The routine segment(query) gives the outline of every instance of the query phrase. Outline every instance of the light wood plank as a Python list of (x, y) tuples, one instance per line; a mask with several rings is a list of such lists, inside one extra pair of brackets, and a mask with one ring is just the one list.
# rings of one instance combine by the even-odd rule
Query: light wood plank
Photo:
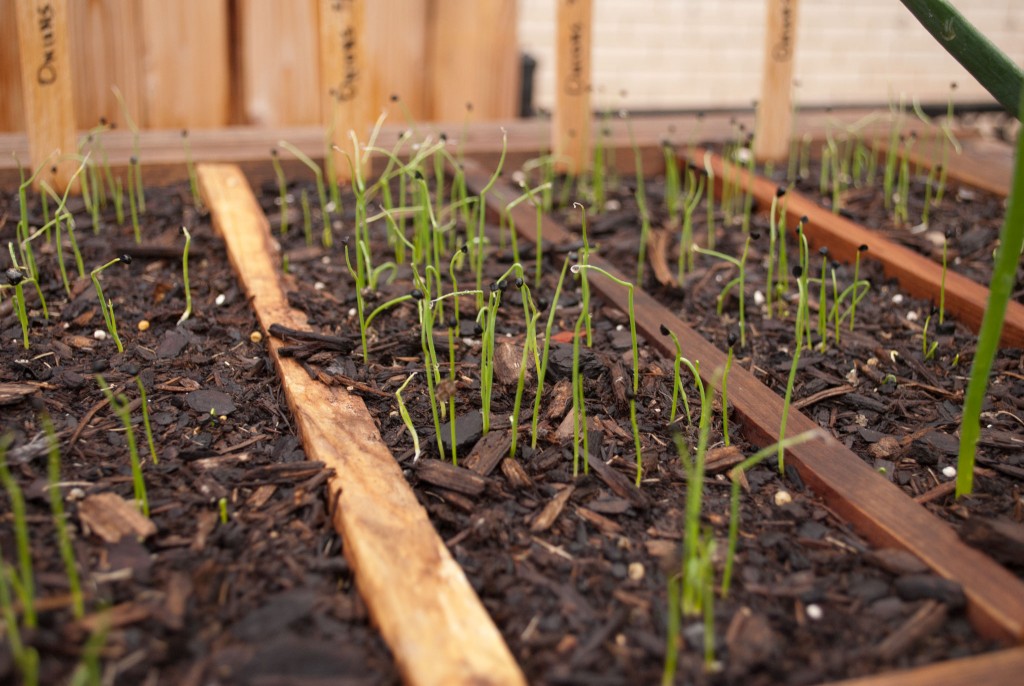
[(236, 36), (238, 43), (241, 117), (244, 123), (260, 126), (285, 126), (317, 124), (321, 121), (321, 102), (318, 45), (319, 38), (317, 0), (295, 0), (285, 3), (278, 0), (238, 0), (236, 14)]
[(754, 148), (755, 157), (761, 162), (782, 162), (788, 155), (789, 142), (792, 131), (792, 106), (793, 79), (798, 17), (798, 0), (767, 0), (766, 19), (766, 35), (763, 71), (760, 98), (758, 104)]
[(996, 652), (934, 664), (914, 669), (896, 671), (876, 676), (831, 682), (829, 686), (951, 686), (1008, 685), (1020, 682), (1024, 671), (1024, 648), (1018, 647)]
[(482, 121), (515, 117), (519, 93), (519, 66), (516, 27), (516, 0), (477, 0), (471, 3), (460, 0), (435, 0), (428, 46), (429, 118), (436, 121)]
[(29, 165), (32, 170), (45, 167), (35, 179), (36, 188), (44, 180), (60, 193), (66, 188), (78, 164), (67, 156), (77, 153), (74, 108), (72, 92), (72, 65), (69, 45), (68, 0), (16, 0), (18, 35), (21, 54), (21, 80), (30, 155)]
[[(287, 400), (309, 458), (322, 461), (336, 472), (329, 482), (334, 524), (344, 539), (344, 550), (371, 615), (391, 649), (407, 684), (421, 686), (497, 684), (526, 684), (523, 675), (463, 573), (432, 526), (359, 397), (311, 379), (297, 362), (277, 355), (282, 342), (268, 337), (268, 346), (281, 377)], [(307, 318), (289, 307), (275, 268), (279, 258), (270, 227), (238, 166), (202, 164), (198, 170), (205, 204), (211, 210), (215, 227), (224, 238), (232, 265), (250, 298), (263, 330), (275, 323), (304, 330)]]
[(333, 161), (337, 182), (344, 183), (351, 181), (353, 176), (353, 165), (358, 165), (361, 175), (365, 170), (365, 165), (358, 163), (362, 156), (354, 148), (350, 135), (353, 130), (361, 147), (367, 142), (372, 117), (370, 107), (370, 90), (368, 81), (365, 14), (366, 8), (365, 0), (319, 0), (321, 94), (323, 106), (322, 121), (335, 148)]
[(221, 127), (230, 123), (232, 89), (229, 77), (230, 51), (228, 40), (228, 0), (141, 0), (141, 32), (144, 49), (144, 88), (145, 100), (141, 125), (145, 128), (202, 128)]
[[(375, 0), (366, 6), (367, 55), (370, 110), (373, 117), (386, 110), (388, 123), (408, 128), (429, 119), (426, 100), (426, 83), (423, 72), (427, 57), (427, 35), (430, 3), (423, 0)], [(392, 102), (391, 95), (398, 95), (399, 101)]]
[(134, 0), (91, 0), (84, 2), (79, 0), (69, 3), (71, 27), (71, 49), (74, 79), (73, 87), (77, 126), (79, 130), (95, 127), (101, 117), (123, 128), (128, 126), (112, 89), (114, 85), (121, 90), (130, 116), (138, 125), (141, 121), (143, 84), (142, 79), (143, 51), (140, 39), (140, 7)]
[(591, 165), (591, 124), (592, 0), (558, 0), (556, 37), (555, 102), (552, 130), (552, 148), (555, 158), (556, 170), (574, 175), (587, 171)]

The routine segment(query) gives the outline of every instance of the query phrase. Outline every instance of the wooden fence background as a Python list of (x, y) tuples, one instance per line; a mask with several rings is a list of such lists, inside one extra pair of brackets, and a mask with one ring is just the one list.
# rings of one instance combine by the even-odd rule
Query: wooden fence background
[[(103, 117), (124, 127), (123, 112), (111, 88), (119, 88), (131, 117), (143, 129), (214, 128), (232, 125), (278, 126), (319, 124), (322, 110), (318, 68), (320, 0), (69, 0), (74, 105), (78, 129), (90, 129)], [(373, 0), (366, 3), (365, 31), (372, 99), (377, 111), (388, 109), (390, 122), (403, 122), (407, 113), (389, 97), (397, 94), (415, 120), (454, 121), (509, 118), (516, 116), (519, 98), (519, 58), (516, 29), (516, 0)], [(0, 0), (0, 131), (25, 131), (14, 0)]]

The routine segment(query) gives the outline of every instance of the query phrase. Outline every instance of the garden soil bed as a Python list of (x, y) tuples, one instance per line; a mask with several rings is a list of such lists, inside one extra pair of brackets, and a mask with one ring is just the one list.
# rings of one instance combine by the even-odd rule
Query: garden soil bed
[[(321, 496), (327, 473), (302, 453), (262, 343), (249, 338), (257, 325), (217, 240), (177, 188), (161, 194), (159, 218), (144, 230), (146, 252), (133, 247), (129, 230), (104, 229), (103, 239), (82, 240), (88, 266), (127, 251), (134, 262), (103, 273), (104, 291), (113, 300), (127, 352), (92, 336), (103, 324), (88, 281), (64, 296), (51, 254), (42, 258), (51, 319), (32, 318), (32, 349), (21, 354), (19, 323), (4, 300), (0, 381), (16, 385), (26, 396), (5, 408), (3, 426), (16, 432), (8, 460), (29, 501), (39, 596), (49, 603), (30, 642), (41, 652), (45, 681), (67, 675), (78, 662), (92, 622), (72, 621), (45, 494), (45, 443), (40, 443), (38, 413), (45, 407), (55, 419), (63, 455), (62, 479), (91, 612), (112, 604), (122, 619), (109, 631), (104, 656), (118, 683), (246, 683), (263, 676), (306, 670), (292, 684), (332, 676), (346, 683), (388, 683), (398, 680), (386, 649), (369, 626)], [(573, 477), (569, 442), (559, 430), (567, 413), (566, 381), (571, 345), (554, 343), (537, 450), (525, 448), (517, 461), (488, 460), (502, 449), (515, 386), (498, 381), (493, 399), (494, 430), (479, 443), (473, 429), (479, 404), (479, 343), (469, 332), (456, 340), (458, 379), (454, 389), (464, 452), (490, 464), (478, 481), (436, 459), (430, 410), (420, 372), (404, 394), (427, 453), (417, 462), (393, 394), (410, 373), (423, 369), (414, 307), (403, 303), (376, 320), (369, 361), (301, 341), (287, 341), (312, 375), (362, 397), (436, 527), (487, 607), (531, 684), (657, 683), (665, 656), (668, 576), (678, 572), (686, 485), (672, 435), (695, 436), (685, 420), (668, 425), (673, 365), (642, 343), (639, 423), (644, 447), (644, 483), (637, 491), (627, 401), (618, 380), (631, 365), (626, 315), (594, 300), (594, 347), (583, 351), (592, 434), (590, 475)], [(751, 489), (744, 493), (737, 577), (731, 594), (715, 604), (716, 655), (721, 669), (707, 675), (701, 661), (703, 626), (699, 619), (684, 620), (680, 682), (811, 684), (993, 650), (965, 621), (963, 591), (931, 574), (912, 556), (870, 547), (790, 472), (782, 478), (770, 463), (747, 473)], [(808, 404), (809, 413), (860, 453), (894, 439), (899, 447), (877, 458), (911, 495), (930, 495), (941, 482), (963, 380), (945, 370), (956, 351), (965, 367), (972, 343), (961, 329), (943, 333), (936, 360), (919, 360), (920, 332), (902, 311), (926, 306), (908, 299), (893, 308), (894, 291), (871, 271), (873, 301), (858, 307), (858, 331), (842, 338), (853, 352), (810, 355), (795, 397), (802, 399), (850, 384), (858, 391)], [(135, 398), (131, 374), (140, 373), (149, 393), (160, 463), (144, 465), (156, 533), (139, 542), (132, 536), (110, 543), (87, 529), (87, 498), (106, 492), (132, 498), (123, 431), (91, 379), (97, 371)], [(358, 352), (355, 300), (340, 248), (308, 247), (295, 231), (282, 241), (292, 269), (290, 301), (306, 314), (309, 327)], [(1018, 350), (1000, 357), (1003, 393), (996, 392), (985, 457), (1000, 465), (1016, 469), (1021, 364)], [(734, 323), (714, 315), (715, 282), (726, 273), (705, 263), (683, 290), (659, 293), (704, 334), (722, 346)], [(736, 360), (776, 389), (786, 380), (790, 323), (752, 318), (751, 345)], [(1018, 481), (993, 467), (967, 506), (934, 496), (929, 504), (953, 522), (976, 516), (1020, 516)], [(728, 524), (728, 478), (713, 469), (704, 484), (705, 517), (722, 553)], [(603, 254), (635, 269), (636, 223), (626, 218), (595, 235)], [(196, 312), (190, 322), (174, 325), (184, 306), (179, 257), (182, 222), (195, 233), (191, 265)], [(510, 285), (497, 327), (507, 344), (522, 343), (522, 309)], [(571, 288), (560, 299), (555, 331), (563, 341), (580, 309), (579, 294)], [(550, 245), (544, 285), (534, 293), (549, 299), (566, 246)], [(406, 269), (374, 296), (377, 302), (413, 290)], [(508, 249), (488, 254), (487, 273), (493, 280), (512, 263)], [(15, 547), (7, 517), (0, 542), (8, 563)], [(734, 423), (734, 447), (753, 453)], [(220, 524), (217, 501), (227, 498), (229, 521)], [(274, 221), (274, 194), (267, 192), (263, 204)], [(716, 419), (714, 448), (721, 448), (720, 419)], [(11, 675), (10, 662), (0, 658), (0, 674)], [(446, 335), (435, 341), (446, 360)], [(4, 211), (18, 215), (10, 197)], [(339, 238), (351, 219), (342, 215)]]

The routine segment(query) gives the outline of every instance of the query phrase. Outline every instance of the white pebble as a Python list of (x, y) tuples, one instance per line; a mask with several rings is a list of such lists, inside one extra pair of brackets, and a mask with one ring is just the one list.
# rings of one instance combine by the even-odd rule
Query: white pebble
[(331, 259), (329, 255), (325, 255), (321, 257), (321, 264), (325, 265), (329, 265), (331, 263)]
[(354, 317), (357, 315), (357, 309), (353, 307), (354, 308), (350, 308), (348, 312), (348, 316), (349, 318)]
[(755, 305), (759, 306), (765, 304), (766, 299), (763, 293), (759, 290), (755, 290), (753, 297)]
[(904, 300), (904, 296), (898, 293), (894, 295), (893, 294), (892, 301), (894, 304), (901, 304)]
[(605, 204), (604, 209), (609, 212), (614, 211), (621, 209), (621, 203), (616, 199), (608, 199)]
[(907, 312), (906, 319), (911, 322), (915, 322), (919, 320), (920, 316), (918, 312), (913, 310)]
[(788, 504), (792, 502), (792, 497), (789, 492), (784, 490), (779, 490), (774, 495), (774, 501), (776, 506), (781, 507)]
[(224, 294), (219, 294), (215, 299), (215, 304), (218, 306), (222, 306), (226, 301), (226, 295)]
[(107, 339), (107, 332), (103, 330), (94, 330), (93, 337), (97, 340), (101, 341)]
[(616, 324), (615, 330), (618, 332), (620, 332), (624, 330), (624, 326), (621, 324), (617, 325)]
[(823, 609), (819, 605), (815, 604), (809, 604), (806, 608), (806, 613), (807, 617), (813, 621), (817, 621), (823, 619)]
[(326, 288), (326, 284), (320, 281), (316, 281), (314, 284), (314, 290), (318, 291), (322, 291)]
[(645, 569), (643, 564), (639, 562), (631, 562), (628, 567), (628, 578), (634, 581), (638, 581), (643, 579), (645, 575)]
[(948, 466), (942, 469), (942, 473), (944, 476), (951, 479), (955, 477), (957, 473), (956, 467), (952, 466)]

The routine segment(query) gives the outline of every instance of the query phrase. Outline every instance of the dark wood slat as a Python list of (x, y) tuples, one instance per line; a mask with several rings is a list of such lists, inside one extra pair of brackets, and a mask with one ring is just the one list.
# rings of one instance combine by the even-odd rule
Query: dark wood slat
[[(830, 506), (877, 545), (904, 548), (917, 556), (937, 573), (962, 584), (968, 599), (968, 612), (976, 628), (983, 634), (1017, 641), (1024, 638), (1024, 583), (985, 555), (961, 543), (953, 529), (913, 501), (836, 440), (829, 438), (792, 447), (787, 453), (788, 463), (796, 466), (805, 482), (828, 502)], [(676, 354), (670, 340), (659, 332), (663, 324), (676, 333), (688, 358), (701, 361), (701, 374), (706, 384), (715, 383), (716, 370), (724, 367), (726, 355), (702, 337), (644, 291), (635, 290), (634, 299), (638, 331), (666, 357)], [(733, 367), (729, 377), (729, 395), (744, 428), (748, 441), (764, 446), (777, 440), (784, 401), (744, 369)], [(626, 290), (595, 274), (590, 283), (607, 301), (626, 311)], [(536, 241), (536, 224), (533, 209), (521, 204), (512, 210), (518, 232), (527, 240)], [(555, 245), (569, 243), (579, 238), (546, 216), (541, 228), (545, 241)], [(519, 192), (503, 184), (497, 184), (487, 195), (488, 211), (498, 214)], [(469, 162), (465, 166), (467, 185), (476, 192), (488, 182), (489, 171)], [(791, 408), (787, 433), (789, 437), (818, 427), (812, 420)], [(630, 281), (599, 255), (591, 255), (591, 263)]]
[(976, 686), (983, 685), (1000, 686), (1020, 683), (1024, 674), (1024, 648), (1019, 647), (1011, 649), (934, 664), (914, 669), (896, 671), (876, 676), (834, 682), (830, 682), (829, 686)]
[[(787, 227), (793, 234), (801, 217), (809, 218), (804, 230), (812, 247), (827, 246), (835, 259), (851, 263), (860, 245), (868, 245), (869, 249), (863, 258), (881, 262), (885, 274), (898, 280), (902, 288), (912, 295), (938, 302), (942, 279), (941, 264), (887, 239), (856, 223), (835, 214), (800, 193), (791, 190), (786, 196)], [(987, 305), (989, 292), (987, 288), (953, 271), (947, 270), (945, 310), (976, 332), (979, 328)], [(759, 206), (769, 208), (778, 184), (757, 175), (750, 178), (748, 172), (712, 154), (709, 158), (717, 182), (727, 175), (750, 188)], [(1001, 342), (1007, 347), (1024, 347), (1024, 305), (1011, 301), (1007, 308)], [(705, 151), (697, 149), (691, 159), (699, 168), (703, 168)]]

